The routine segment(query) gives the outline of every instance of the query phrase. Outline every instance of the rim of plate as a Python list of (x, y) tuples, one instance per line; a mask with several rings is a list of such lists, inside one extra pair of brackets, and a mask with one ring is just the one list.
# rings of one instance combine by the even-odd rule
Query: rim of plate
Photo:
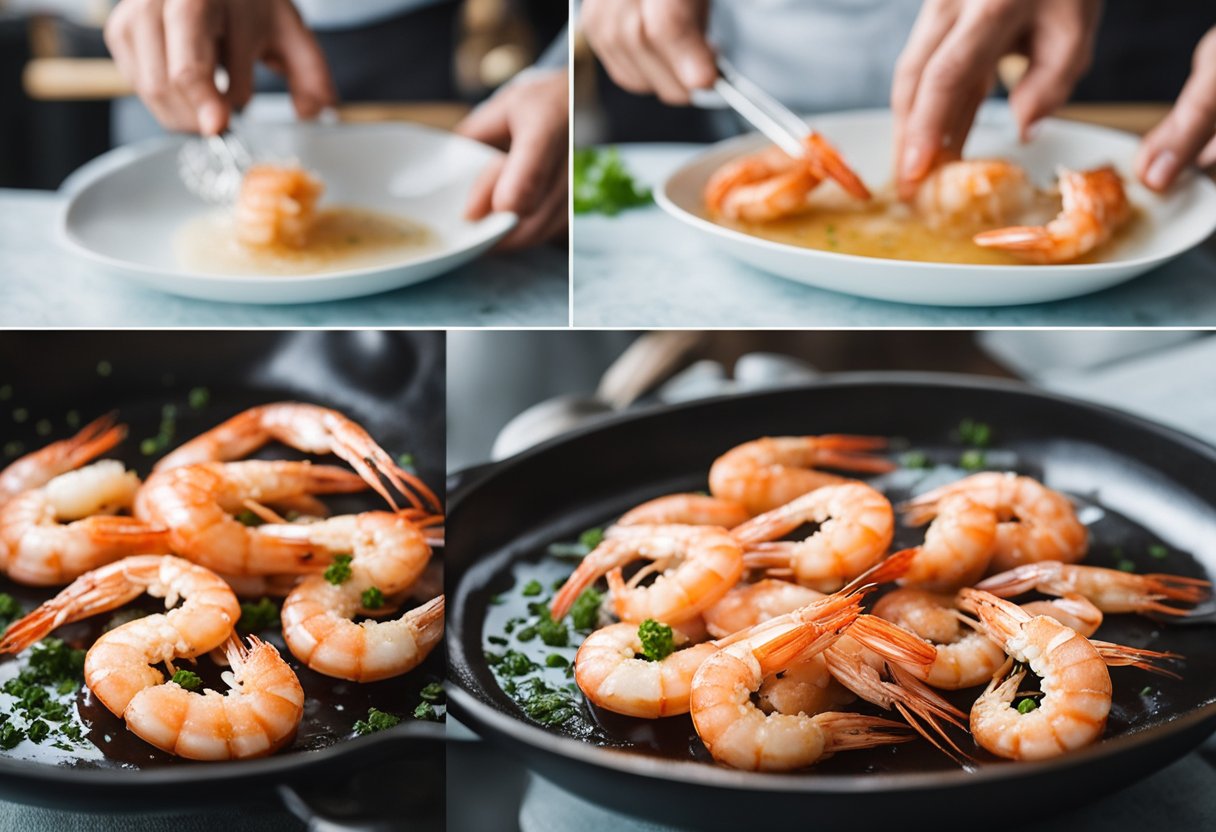
[[(392, 261), (363, 267), (302, 275), (228, 274), (212, 274), (186, 270), (180, 268), (162, 269), (100, 253), (86, 245), (73, 234), (68, 226), (69, 215), (83, 194), (113, 173), (130, 168), (152, 155), (180, 145), (184, 139), (170, 136), (153, 138), (115, 148), (88, 162), (64, 181), (72, 185), (67, 199), (60, 209), (56, 224), (55, 240), (59, 245), (82, 257), (117, 269), (162, 277), (176, 277), (224, 284), (228, 283), (249, 286), (256, 282), (268, 282), (285, 286), (297, 283), (313, 283), (380, 274), (388, 270), (430, 264), (501, 239), (519, 223), (519, 216), (513, 212), (494, 212), (477, 221), (478, 237), (471, 244), (458, 248), (449, 247), (426, 255), (399, 262)], [(257, 130), (304, 130), (320, 132), (348, 131), (377, 132), (401, 129), (429, 134), (487, 151), (491, 160), (505, 156), (501, 150), (460, 135), (424, 125), (400, 122), (388, 124), (337, 124), (291, 123), (258, 125)], [(95, 173), (86, 172), (84, 178), (73, 182), (71, 178), (88, 166), (108, 157), (117, 157), (113, 164), (99, 164)]]
[[(1091, 263), (1039, 264), (1030, 263), (1005, 265), (949, 263), (878, 258), (797, 246), (760, 237), (721, 225), (685, 209), (670, 196), (668, 191), (674, 179), (715, 155), (729, 156), (762, 139), (761, 134), (754, 131), (711, 144), (670, 173), (655, 191), (655, 201), (665, 213), (687, 224), (717, 236), (777, 252), (838, 262), (881, 261), (896, 269), (960, 271), (974, 272), (979, 270), (997, 273), (1011, 269), (1028, 268), (1047, 274), (1078, 273), (1147, 266), (1166, 261), (1199, 245), (1216, 231), (1216, 212), (1212, 213), (1205, 226), (1196, 225), (1196, 232), (1169, 251), (1130, 259), (1108, 260)], [(1042, 126), (1083, 133), (1139, 139), (1134, 133), (1087, 123), (1058, 118), (1046, 118)], [(816, 124), (890, 115), (891, 110), (870, 108), (813, 115)], [(1216, 183), (1193, 165), (1184, 170), (1184, 187), (1207, 189), (1208, 197), (1216, 201)], [(990, 118), (983, 123), (995, 126)]]

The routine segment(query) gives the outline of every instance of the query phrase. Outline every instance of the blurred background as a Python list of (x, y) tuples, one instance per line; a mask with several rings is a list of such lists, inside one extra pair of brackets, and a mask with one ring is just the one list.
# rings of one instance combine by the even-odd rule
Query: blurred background
[(719, 395), (811, 382), (825, 373), (890, 370), (965, 373), (1019, 379), (1067, 395), (1109, 404), (1216, 442), (1216, 339), (1212, 333), (1185, 331), (886, 331), (536, 332), (453, 331), (448, 334), (448, 469), (452, 471), (511, 455), (545, 439), (623, 411)]
[[(410, 120), (450, 129), (474, 104), (535, 62), (564, 27), (569, 16), (566, 3), (553, 0), (415, 0), (394, 4), (408, 10), (349, 25), (339, 22), (344, 15), (357, 15), (358, 0), (305, 0), (297, 4), (317, 35), (332, 67), (343, 103), (338, 116), (351, 121)], [(0, 147), (0, 187), (54, 189), (78, 166), (112, 147), (158, 133), (159, 128), (110, 62), (100, 29), (116, 0), (0, 0)], [(291, 108), (278, 77), (267, 71), (258, 76), (259, 91), (248, 111), (251, 117), (287, 118)]]
[[(1072, 96), (1074, 102), (1121, 105), (1116, 109), (1083, 107), (1066, 115), (1143, 133), (1165, 113), (1161, 106), (1124, 106), (1173, 102), (1188, 75), (1193, 49), (1204, 33), (1216, 23), (1216, 4), (1206, 0), (1155, 0), (1151, 2), (1108, 1), (1104, 5), (1093, 65)], [(866, 48), (858, 48), (858, 40), (826, 33), (820, 42), (805, 44), (805, 63), (798, 67), (807, 77), (808, 95), (823, 102), (822, 111), (888, 106), (891, 69), (919, 5), (911, 0), (808, 0), (808, 6), (822, 6), (823, 29), (842, 27), (863, 40)], [(617, 87), (599, 66), (582, 38), (576, 42), (575, 69), (576, 145), (648, 141), (713, 141), (738, 132), (741, 126), (727, 111), (668, 107), (651, 96), (635, 96)], [(748, 50), (759, 63), (765, 56), (764, 46), (750, 37), (760, 25), (740, 27), (743, 10), (711, 22), (710, 33), (749, 43)], [(765, 70), (727, 48), (724, 53), (744, 73), (763, 85)], [(1002, 78), (1017, 79), (1025, 64), (1013, 59), (1002, 67)], [(723, 7), (751, 5), (755, 0), (717, 0)], [(762, 4), (756, 5), (757, 19), (763, 16)], [(1005, 88), (998, 86), (996, 95), (1003, 96)]]

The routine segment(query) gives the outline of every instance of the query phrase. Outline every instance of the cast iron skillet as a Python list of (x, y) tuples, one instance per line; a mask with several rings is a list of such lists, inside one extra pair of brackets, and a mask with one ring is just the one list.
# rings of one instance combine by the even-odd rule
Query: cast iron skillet
[[(633, 729), (630, 742), (597, 729), (573, 736), (532, 723), (501, 690), (483, 655), (483, 627), (490, 598), (511, 588), (511, 565), (539, 557), (549, 543), (574, 539), (584, 529), (603, 524), (644, 499), (677, 490), (702, 489), (711, 460), (727, 448), (757, 436), (843, 432), (907, 437), (914, 447), (948, 446), (950, 431), (966, 417), (990, 423), (1002, 447), (1016, 449), (1022, 468), (1071, 493), (1090, 496), (1110, 512), (1093, 527), (1100, 540), (1089, 562), (1110, 566), (1114, 557), (1134, 557), (1140, 571), (1216, 572), (1216, 451), (1197, 440), (1127, 414), (1001, 381), (923, 374), (861, 374), (836, 377), (807, 387), (666, 407), (601, 423), (449, 483), (450, 532), (445, 556), (449, 591), (448, 642), (452, 714), (479, 733), (519, 754), (535, 771), (592, 802), (683, 828), (735, 830), (745, 825), (774, 825), (794, 819), (856, 828), (858, 819), (891, 816), (929, 819), (934, 826), (1021, 823), (1098, 797), (1154, 772), (1197, 746), (1216, 726), (1216, 653), (1210, 626), (1173, 628), (1160, 642), (1189, 656), (1181, 682), (1115, 672), (1116, 693), (1106, 739), (1091, 747), (1046, 763), (988, 762), (968, 774), (922, 744), (838, 755), (810, 771), (791, 774), (751, 774), (688, 758), (699, 744), (686, 721), (677, 729)], [(1153, 621), (1126, 616), (1109, 620), (1102, 637), (1139, 644), (1152, 642)], [(1173, 550), (1165, 561), (1150, 560), (1143, 552), (1160, 539)]]
[[(178, 443), (253, 404), (292, 399), (335, 407), (359, 422), (391, 453), (412, 453), (419, 474), (429, 483), (439, 484), (444, 458), (444, 357), (442, 333), (341, 333), (125, 332), (121, 333), (9, 333), (0, 338), (0, 444), (17, 441), (29, 450), (72, 433), (64, 415), (75, 410), (83, 421), (113, 410), (131, 428), (129, 438), (112, 454), (146, 474), (154, 457), (141, 454), (140, 440), (157, 435), (165, 403), (176, 405)], [(0, 795), (21, 802), (92, 811), (156, 811), (280, 798), (295, 814), (340, 828), (395, 828), (407, 819), (442, 824), (444, 778), (443, 725), (409, 719), (393, 729), (353, 739), (352, 726), (371, 706), (406, 714), (418, 703), (421, 685), (444, 677), (443, 651), (436, 651), (419, 669), (403, 677), (369, 685), (353, 685), (303, 670), (278, 640), (278, 648), (300, 673), (308, 698), (304, 721), (294, 745), (267, 759), (217, 764), (192, 763), (159, 752), (132, 736), (84, 690), (78, 700), (91, 727), (89, 739), (111, 736), (109, 760), (61, 760), (52, 765), (0, 755)], [(54, 592), (17, 586), (3, 579), (0, 590), (13, 593), (28, 610)], [(330, 504), (340, 512), (377, 506), (376, 498), (357, 495)], [(202, 387), (211, 394), (205, 407), (191, 408), (187, 391)], [(268, 448), (262, 456), (290, 456), (284, 448)], [(64, 629), (65, 637), (85, 634)]]

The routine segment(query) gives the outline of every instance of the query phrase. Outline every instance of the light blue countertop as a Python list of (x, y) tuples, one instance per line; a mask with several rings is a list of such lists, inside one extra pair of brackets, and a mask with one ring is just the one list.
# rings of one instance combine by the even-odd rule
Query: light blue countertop
[(447, 275), (392, 292), (336, 302), (285, 306), (215, 303), (164, 294), (123, 282), (58, 246), (53, 236), (62, 197), (53, 192), (0, 189), (0, 327), (59, 327), (479, 327), (566, 326), (568, 322), (568, 258), (565, 249), (544, 247), (518, 253), (486, 256)]
[[(1130, 326), (1216, 326), (1216, 238), (1152, 272), (1105, 291), (1068, 300), (1024, 306), (967, 308), (907, 305), (866, 299), (811, 287), (771, 275), (735, 261), (705, 243), (703, 238), (655, 206), (611, 216), (581, 215), (575, 218), (573, 238), (574, 324), (583, 327), (911, 327)], [(622, 160), (640, 181), (653, 187), (705, 146), (692, 144), (620, 145)]]

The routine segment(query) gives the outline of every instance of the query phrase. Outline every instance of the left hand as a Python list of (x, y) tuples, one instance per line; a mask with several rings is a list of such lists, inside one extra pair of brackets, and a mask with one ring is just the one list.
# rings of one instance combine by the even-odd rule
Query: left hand
[(568, 70), (532, 70), (528, 75), (510, 83), (473, 111), (456, 129), (458, 133), (507, 151), (506, 158), (491, 163), (474, 185), (466, 210), (468, 219), (476, 220), (494, 211), (512, 211), (520, 216), (519, 224), (499, 245), (500, 249), (518, 249), (546, 242), (565, 230), (568, 223), (568, 163), (569, 143)]

